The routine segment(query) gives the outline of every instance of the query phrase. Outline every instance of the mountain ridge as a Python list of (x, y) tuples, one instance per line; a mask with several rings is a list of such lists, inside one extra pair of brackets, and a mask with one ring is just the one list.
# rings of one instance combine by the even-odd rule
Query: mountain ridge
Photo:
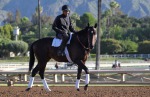
[[(81, 15), (86, 12), (91, 12), (96, 18), (97, 14), (97, 4), (98, 0), (39, 0), (41, 1), (41, 5), (43, 8), (43, 13), (47, 13), (46, 14), (51, 16), (54, 17), (61, 13), (61, 6), (65, 4), (67, 4), (70, 6), (72, 14), (74, 11), (80, 15)], [(134, 17), (139, 18), (147, 16), (150, 16), (150, 0), (103, 0), (102, 5), (102, 9), (103, 11), (107, 9), (109, 9), (109, 3), (113, 1), (114, 1), (118, 2), (121, 6), (120, 9), (121, 11), (129, 16), (130, 16)], [(35, 11), (36, 6), (37, 8), (38, 0), (0, 0), (0, 21), (6, 18), (6, 13), (9, 12), (15, 13), (15, 12), (18, 8), (19, 10), (20, 11), (22, 16), (26, 16), (30, 18), (31, 20), (32, 15)]]

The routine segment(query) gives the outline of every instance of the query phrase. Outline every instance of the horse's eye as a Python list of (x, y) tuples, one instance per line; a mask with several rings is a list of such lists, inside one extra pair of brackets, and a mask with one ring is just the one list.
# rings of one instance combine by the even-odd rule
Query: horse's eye
[(93, 31), (90, 32), (93, 34)]

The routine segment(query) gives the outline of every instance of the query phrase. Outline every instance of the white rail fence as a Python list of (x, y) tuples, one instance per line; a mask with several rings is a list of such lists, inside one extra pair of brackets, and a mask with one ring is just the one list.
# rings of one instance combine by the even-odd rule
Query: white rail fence
[[(137, 84), (135, 83), (141, 84), (150, 83), (150, 71), (149, 69), (143, 70), (119, 70), (115, 69), (117, 70), (90, 70), (90, 79), (91, 77), (90, 83), (97, 84), (106, 83), (109, 84), (107, 83), (121, 84), (119, 83), (126, 84), (132, 84), (130, 83)], [(62, 84), (67, 83), (74, 83), (76, 79), (77, 70), (46, 70), (45, 75), (46, 79), (49, 84), (58, 83)], [(27, 84), (29, 80), (29, 75), (27, 75), (27, 71), (21, 70), (17, 70), (15, 71), (1, 71), (0, 73), (1, 77), (0, 81), (1, 85), (3, 82), (3, 84), (7, 82), (7, 80), (13, 80), (14, 82), (14, 84)], [(39, 76), (36, 76), (35, 79), (35, 83), (41, 83), (41, 80)], [(85, 74), (83, 72), (81, 79), (81, 83), (83, 83), (85, 78)], [(3, 81), (2, 79), (3, 77)]]
[[(28, 62), (24, 62), (20, 63), (22, 62), (16, 63), (17, 62), (13, 63), (0, 63), (0, 70), (3, 71), (18, 70), (28, 70), (29, 67)], [(146, 66), (148, 68), (150, 66), (150, 62), (144, 61), (143, 62), (139, 61), (130, 61), (127, 63), (121, 63), (121, 66), (127, 66), (125, 67), (129, 66), (131, 67), (135, 66), (133, 67), (142, 66)], [(71, 66), (67, 64), (69, 63), (58, 63), (59, 69), (77, 69), (77, 66), (75, 65)], [(115, 62), (109, 61), (105, 62), (101, 61), (100, 64), (100, 68), (111, 68), (113, 63)], [(48, 62), (46, 68), (46, 70), (52, 70), (56, 69), (55, 66), (56, 62)], [(95, 69), (95, 61), (87, 61), (85, 65), (90, 69), (93, 69), (91, 70)], [(35, 63), (34, 65), (35, 67), (37, 63)]]
[(111, 55), (100, 55), (101, 58), (111, 58), (109, 57), (118, 58), (150, 58), (150, 54), (115, 54)]

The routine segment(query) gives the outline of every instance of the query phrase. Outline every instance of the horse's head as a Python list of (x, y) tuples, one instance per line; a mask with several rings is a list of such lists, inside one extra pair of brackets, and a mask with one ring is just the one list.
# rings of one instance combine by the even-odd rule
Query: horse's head
[(97, 24), (93, 25), (95, 26), (90, 26), (88, 22), (88, 25), (85, 29), (87, 34), (88, 46), (89, 49), (93, 49), (94, 46), (96, 42), (97, 38), (97, 32), (96, 27), (97, 29)]

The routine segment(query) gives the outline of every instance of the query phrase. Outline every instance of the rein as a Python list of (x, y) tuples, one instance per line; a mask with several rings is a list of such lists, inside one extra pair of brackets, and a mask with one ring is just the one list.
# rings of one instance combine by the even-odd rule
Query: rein
[(78, 41), (85, 50), (90, 51), (91, 51), (90, 46), (89, 48), (90, 44), (89, 39), (89, 34), (88, 32), (88, 47), (85, 46), (80, 40), (78, 35), (77, 34), (77, 39)]

